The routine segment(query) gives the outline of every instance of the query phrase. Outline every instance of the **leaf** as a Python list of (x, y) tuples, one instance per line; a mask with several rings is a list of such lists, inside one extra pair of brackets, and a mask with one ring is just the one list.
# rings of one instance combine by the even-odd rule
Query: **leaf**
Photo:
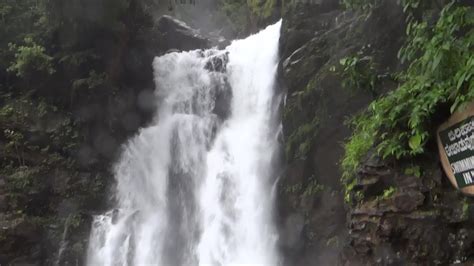
[(459, 90), (466, 79), (466, 77), (468, 74), (469, 73), (465, 72), (458, 78), (458, 82), (456, 86), (456, 89)]
[(414, 151), (419, 150), (419, 149), (421, 145), (422, 138), (421, 135), (418, 134), (413, 136), (409, 139), (409, 144), (410, 148)]
[(432, 69), (431, 69), (432, 71), (436, 70), (436, 69), (438, 66), (443, 56), (443, 54), (442, 53), (438, 53), (435, 58), (432, 65)]

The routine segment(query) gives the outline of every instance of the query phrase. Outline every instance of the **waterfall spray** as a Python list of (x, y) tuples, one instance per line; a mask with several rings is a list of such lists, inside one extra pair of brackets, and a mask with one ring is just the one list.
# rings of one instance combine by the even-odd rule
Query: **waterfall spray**
[(90, 240), (87, 263), (91, 265), (233, 265), (241, 264), (264, 265), (279, 265), (279, 259), (276, 248), (278, 236), (273, 221), (273, 196), (272, 192), (275, 182), (271, 167), (271, 160), (278, 147), (277, 141), (278, 121), (273, 121), (275, 101), (278, 97), (274, 88), (278, 57), (280, 22), (243, 40), (235, 41), (224, 50), (214, 50), (170, 53), (155, 59), (154, 68), (158, 108), (153, 122), (142, 130), (125, 145), (120, 159), (114, 168), (117, 187), (115, 192), (116, 208), (94, 218)]

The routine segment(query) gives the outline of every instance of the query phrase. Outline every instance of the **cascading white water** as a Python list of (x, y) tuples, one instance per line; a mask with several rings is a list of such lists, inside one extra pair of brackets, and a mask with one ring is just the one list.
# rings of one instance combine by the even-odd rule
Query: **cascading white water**
[(95, 217), (91, 233), (87, 261), (89, 265), (161, 265), (165, 266), (184, 265), (279, 265), (279, 259), (276, 249), (277, 233), (272, 220), (273, 197), (272, 188), (275, 182), (272, 172), (271, 162), (277, 148), (277, 124), (273, 117), (279, 101), (274, 89), (274, 84), (277, 67), (279, 34), (281, 22), (245, 39), (235, 41), (223, 51), (213, 50), (170, 53), (155, 59), (154, 64), (158, 109), (153, 124), (143, 129), (125, 146), (121, 157), (115, 168), (117, 208), (106, 213)]

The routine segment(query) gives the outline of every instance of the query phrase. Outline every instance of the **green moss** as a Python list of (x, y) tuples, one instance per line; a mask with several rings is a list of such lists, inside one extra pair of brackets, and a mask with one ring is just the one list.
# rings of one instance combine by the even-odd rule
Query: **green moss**
[[(35, 98), (28, 94), (24, 95), (20, 95), (14, 98), (8, 97), (4, 98), (5, 103), (0, 109), (0, 134), (8, 141), (6, 147), (5, 151), (7, 155), (12, 154), (16, 157), (19, 164), (25, 165), (24, 155), (31, 152), (51, 153), (55, 151), (61, 153), (72, 153), (77, 148), (78, 144), (81, 140), (75, 122), (70, 118), (68, 113), (42, 98)], [(32, 132), (40, 132), (50, 139), (43, 142), (48, 144), (47, 146), (41, 145), (31, 145), (26, 137)]]
[(302, 195), (304, 197), (310, 197), (315, 195), (320, 192), (324, 190), (324, 186), (320, 184), (319, 183), (317, 180), (313, 179), (314, 180), (311, 180), (305, 188)]
[(395, 187), (390, 187), (386, 189), (385, 189), (382, 195), (382, 199), (387, 199), (393, 196), (396, 192), (397, 191)]
[(267, 18), (271, 16), (276, 6), (276, 0), (247, 0), (247, 4), (252, 13), (256, 14), (259, 18), (263, 18), (263, 19)]
[(378, 79), (375, 69), (376, 69), (372, 56), (363, 56), (363, 52), (361, 51), (356, 54), (356, 55), (343, 58), (340, 61), (342, 80), (342, 86), (347, 89), (354, 90), (359, 90), (366, 91), (370, 93), (375, 97), (377, 94), (375, 85)]
[(351, 204), (353, 202), (352, 200), (352, 196), (353, 190), (356, 184), (356, 180), (354, 179), (353, 179), (349, 181), (351, 182), (344, 183), (344, 200), (347, 204)]
[(14, 211), (20, 213), (24, 212), (24, 203), (27, 196), (27, 192), (32, 192), (37, 191), (40, 186), (42, 185), (42, 181), (41, 177), (42, 171), (41, 167), (35, 167), (21, 166), (14, 168), (10, 168), (6, 180), (6, 190), (7, 200), (10, 211)]
[(237, 34), (241, 34), (245, 33), (248, 28), (248, 7), (246, 1), (224, 0), (219, 0), (220, 11), (221, 9), (227, 18), (228, 17), (232, 22), (233, 29)]
[(420, 166), (416, 165), (413, 165), (406, 168), (405, 167), (404, 174), (406, 175), (410, 175), (418, 177), (421, 177), (422, 173), (422, 170)]
[(288, 194), (296, 195), (297, 196), (301, 198), (308, 197), (314, 197), (320, 192), (324, 190), (324, 186), (319, 183), (315, 178), (314, 176), (310, 176), (304, 183), (299, 182), (295, 184), (288, 186), (285, 187), (283, 191)]
[(288, 186), (284, 188), (284, 192), (290, 194), (296, 194), (300, 193), (301, 190), (303, 186), (301, 183), (298, 183), (290, 186)]
[(315, 116), (311, 122), (304, 124), (299, 127), (291, 134), (286, 143), (285, 149), (287, 158), (291, 160), (292, 159), (305, 159), (312, 146), (314, 139), (316, 135), (318, 124), (318, 117)]
[(363, 10), (365, 11), (373, 9), (375, 7), (380, 4), (381, 1), (379, 0), (342, 0), (342, 4), (348, 9)]
[[(353, 177), (356, 172), (360, 162), (362, 161), (363, 157), (367, 155), (373, 144), (373, 136), (365, 132), (361, 132), (360, 134), (353, 134), (345, 145), (345, 154), (343, 158), (341, 166), (343, 170), (343, 183), (347, 184), (351, 182)], [(357, 123), (357, 120), (354, 120), (354, 123)]]

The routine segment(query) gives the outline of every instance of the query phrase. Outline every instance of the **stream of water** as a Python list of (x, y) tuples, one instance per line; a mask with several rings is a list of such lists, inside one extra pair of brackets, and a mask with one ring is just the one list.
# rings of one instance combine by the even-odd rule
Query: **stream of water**
[(278, 61), (278, 45), (281, 21), (262, 31), (245, 39), (233, 41), (226, 49), (169, 53), (154, 60), (157, 108), (155, 117), (148, 127), (144, 128), (124, 146), (122, 154), (114, 169), (116, 181), (115, 208), (94, 218), (89, 244), (87, 265), (161, 265), (165, 266), (184, 265), (208, 265), (212, 266), (237, 265), (279, 265), (279, 258), (276, 245), (278, 238), (273, 215), (275, 175), (273, 165), (278, 146), (277, 140), (279, 121), (275, 118), (281, 96), (274, 87)]

